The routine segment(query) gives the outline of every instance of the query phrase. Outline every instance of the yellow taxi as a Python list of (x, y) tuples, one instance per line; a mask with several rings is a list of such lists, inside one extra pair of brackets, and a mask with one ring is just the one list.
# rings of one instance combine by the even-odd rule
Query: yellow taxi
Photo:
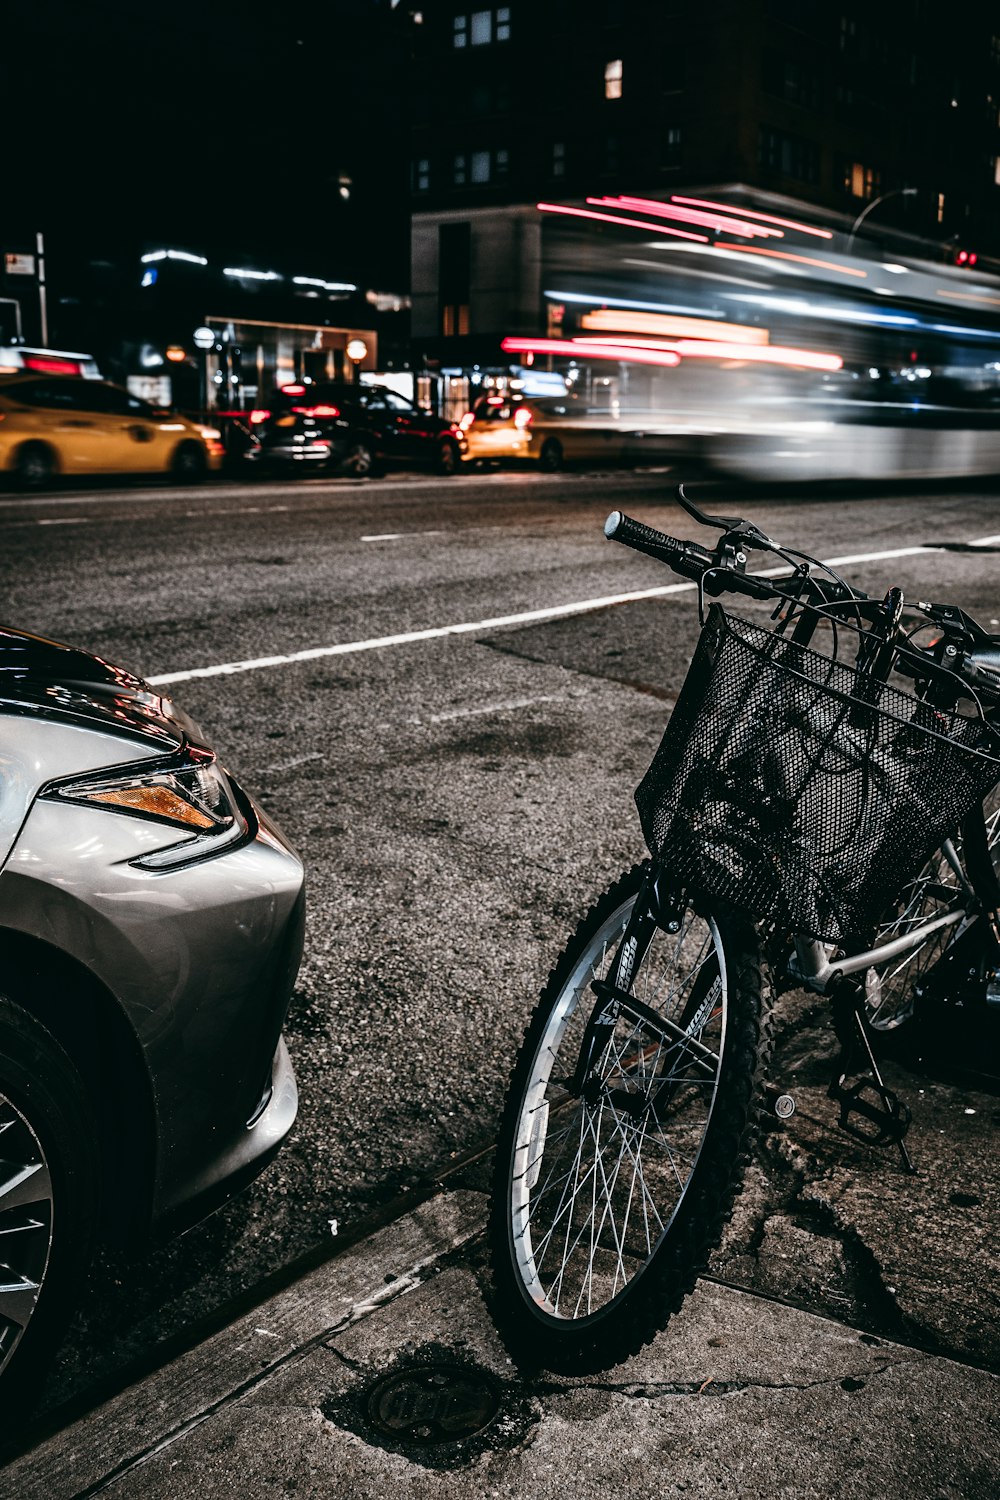
[(158, 411), (121, 388), (104, 381), (59, 374), (27, 373), (0, 378), (0, 472), (25, 488), (40, 488), (61, 475), (168, 473), (180, 482), (194, 482), (220, 467), (225, 453), (218, 430), (191, 422), (178, 414)]
[(581, 397), (569, 393), (564, 396), (527, 398), (517, 392), (506, 395), (492, 394), (481, 397), (459, 422), (467, 443), (465, 457), (468, 461), (513, 459), (535, 461), (542, 470), (554, 471), (571, 462), (623, 463), (633, 456), (637, 437), (606, 411), (593, 411)]

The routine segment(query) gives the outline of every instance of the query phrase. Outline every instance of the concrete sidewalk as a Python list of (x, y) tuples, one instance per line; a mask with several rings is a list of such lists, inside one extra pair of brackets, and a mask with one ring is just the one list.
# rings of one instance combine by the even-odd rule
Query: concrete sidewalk
[[(297, 1499), (515, 1496), (654, 1500), (667, 1495), (863, 1500), (995, 1500), (1000, 1486), (1000, 1377), (863, 1334), (844, 1325), (706, 1281), (663, 1335), (627, 1365), (585, 1380), (522, 1379), (505, 1356), (482, 1298), (477, 1262), (485, 1205), (482, 1194), (463, 1191), (441, 1195), (357, 1245), (0, 1470), (0, 1496), (10, 1500), (59, 1500), (101, 1494), (112, 1500), (293, 1496)], [(501, 1409), (481, 1437), (427, 1446), (376, 1435), (367, 1398), (372, 1384), (403, 1361), (421, 1365), (434, 1357), (485, 1375)]]

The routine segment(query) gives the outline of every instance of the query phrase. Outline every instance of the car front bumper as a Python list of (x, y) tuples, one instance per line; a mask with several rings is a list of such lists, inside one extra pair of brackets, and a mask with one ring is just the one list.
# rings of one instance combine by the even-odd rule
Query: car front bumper
[(4, 928), (70, 957), (99, 983), (137, 1041), (136, 1055), (151, 1119), (121, 1122), (121, 1129), (147, 1127), (152, 1139), (151, 1221), (197, 1217), (266, 1164), (295, 1118), (296, 1088), (280, 1033), (301, 956), (304, 927), (304, 874), (298, 857), (266, 816), (233, 784), (249, 827), (241, 844), (183, 867), (153, 872), (132, 865), (136, 856), (178, 840), (162, 826), (87, 805), (36, 799), (0, 876), (0, 905)]

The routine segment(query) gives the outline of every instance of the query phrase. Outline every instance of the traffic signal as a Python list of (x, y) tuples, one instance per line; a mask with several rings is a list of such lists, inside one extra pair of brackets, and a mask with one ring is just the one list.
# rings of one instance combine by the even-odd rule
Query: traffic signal
[(955, 250), (954, 259), (956, 265), (972, 268), (977, 264), (978, 258), (977, 252), (964, 249)]

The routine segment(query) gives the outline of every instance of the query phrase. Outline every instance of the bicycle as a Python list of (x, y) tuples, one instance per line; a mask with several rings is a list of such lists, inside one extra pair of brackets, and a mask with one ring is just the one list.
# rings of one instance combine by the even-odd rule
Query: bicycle
[[(495, 1315), (514, 1356), (565, 1373), (590, 1372), (624, 1360), (663, 1328), (701, 1274), (732, 1210), (762, 1115), (770, 992), (795, 986), (831, 997), (840, 1049), (830, 1087), (844, 1128), (875, 1144), (894, 1144), (912, 1170), (904, 1139), (910, 1113), (882, 1078), (872, 1040), (904, 1023), (915, 1009), (964, 997), (979, 1004), (1000, 1004), (1000, 642), (954, 604), (906, 603), (895, 587), (877, 602), (804, 553), (781, 547), (746, 520), (702, 513), (680, 488), (677, 499), (694, 519), (723, 533), (713, 549), (673, 538), (613, 511), (605, 535), (664, 563), (697, 586), (702, 633), (662, 740), (635, 796), (650, 857), (620, 876), (591, 907), (557, 961), (532, 1015), (512, 1073), (500, 1133), (489, 1224)], [(770, 614), (747, 619), (706, 600), (735, 592)], [(766, 575), (745, 570), (755, 551), (779, 559)], [(779, 1115), (795, 1107), (789, 1096), (776, 1097)]]

